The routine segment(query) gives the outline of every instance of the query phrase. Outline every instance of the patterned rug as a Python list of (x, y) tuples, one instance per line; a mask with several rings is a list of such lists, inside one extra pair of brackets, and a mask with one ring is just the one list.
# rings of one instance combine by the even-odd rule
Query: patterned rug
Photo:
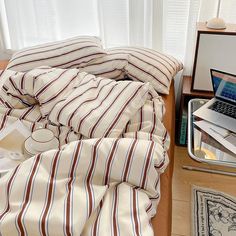
[[(236, 198), (220, 192), (205, 188), (201, 188), (193, 185), (192, 190), (192, 236), (236, 236)], [(236, 183), (235, 186), (236, 189)]]

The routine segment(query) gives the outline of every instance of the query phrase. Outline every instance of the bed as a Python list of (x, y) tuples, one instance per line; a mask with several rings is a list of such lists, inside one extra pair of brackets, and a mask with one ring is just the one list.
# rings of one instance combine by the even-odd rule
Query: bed
[[(173, 171), (174, 153), (175, 119), (175, 103), (174, 86), (174, 82), (172, 81), (169, 95), (163, 95), (162, 97), (165, 103), (166, 109), (166, 113), (164, 119), (164, 123), (166, 128), (170, 134), (171, 142), (170, 148), (168, 152), (170, 161), (169, 165), (164, 174), (161, 175), (161, 198), (156, 216), (152, 220), (153, 227), (154, 229), (155, 235), (160, 236), (171, 236), (172, 207), (172, 177)], [(9, 61), (0, 61), (0, 69), (4, 69), (7, 65)]]
[(170, 163), (164, 174), (161, 177), (161, 192), (162, 196), (159, 204), (157, 214), (152, 221), (155, 233), (156, 236), (163, 235), (171, 235), (172, 225), (172, 181), (174, 162), (174, 158), (175, 136), (175, 101), (174, 82), (172, 82), (169, 95), (164, 95), (163, 98), (165, 102), (166, 108), (166, 112), (164, 120), (165, 127), (166, 127), (169, 133), (171, 138), (171, 142), (169, 152)]

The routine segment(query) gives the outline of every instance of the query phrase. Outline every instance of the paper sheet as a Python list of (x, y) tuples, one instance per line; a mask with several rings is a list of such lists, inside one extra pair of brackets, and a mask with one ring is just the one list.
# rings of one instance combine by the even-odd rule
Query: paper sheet
[(236, 154), (236, 146), (234, 141), (235, 141), (234, 137), (236, 137), (235, 134), (225, 129), (215, 125), (211, 123), (204, 120), (200, 120), (202, 121), (197, 121), (193, 123), (199, 127), (199, 128), (203, 130), (220, 143), (229, 150), (235, 154)]

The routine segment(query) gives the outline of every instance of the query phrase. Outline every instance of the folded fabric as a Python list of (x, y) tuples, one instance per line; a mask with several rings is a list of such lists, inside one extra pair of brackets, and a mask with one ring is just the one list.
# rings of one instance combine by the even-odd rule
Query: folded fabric
[(169, 90), (172, 78), (180, 71), (183, 67), (182, 63), (173, 57), (169, 55), (161, 53), (157, 51), (151, 49), (139, 47), (121, 47), (117, 48), (112, 48), (107, 50), (107, 54), (97, 60), (93, 60), (88, 64), (80, 68), (85, 71), (99, 76), (103, 76), (109, 78), (118, 79), (125, 75), (135, 80), (143, 82), (150, 82), (156, 91), (163, 94), (169, 94)]
[(63, 68), (77, 68), (82, 63), (88, 62), (96, 58), (100, 57), (106, 53), (102, 47), (100, 39), (96, 37), (88, 36), (80, 36), (64, 40), (40, 45), (31, 47), (17, 51), (12, 57), (7, 67), (7, 68), (15, 71), (20, 71), (24, 72), (35, 68), (41, 66), (47, 66)]
[[(7, 108), (19, 108), (17, 109), (25, 108), (31, 105), (26, 99), (22, 99), (24, 98), (17, 92), (18, 93), (13, 92), (11, 95), (8, 91), (8, 82), (13, 81), (13, 78), (18, 76), (22, 77), (24, 74), (24, 73), (12, 71), (13, 70), (5, 70), (0, 73), (0, 105)], [(15, 92), (16, 89), (14, 87), (14, 83), (12, 83), (11, 86)]]
[(149, 91), (149, 84), (130, 81), (123, 81), (117, 82), (113, 80), (95, 76), (84, 72), (79, 73), (79, 69), (65, 69), (45, 67), (41, 67), (32, 70), (26, 73), (18, 73), (7, 78), (3, 86), (6, 91), (7, 97), (7, 102), (12, 103), (13, 98), (17, 98), (21, 103), (22, 107), (18, 106), (13, 108), (24, 108), (24, 105), (32, 106), (39, 104), (42, 117), (47, 117), (53, 123), (57, 125), (63, 125), (71, 128), (76, 132), (81, 134), (88, 138), (103, 137), (119, 137), (123, 130), (124, 126), (130, 119), (142, 106), (145, 102)]
[(80, 74), (80, 82), (78, 86), (73, 88), (68, 97), (63, 101), (56, 104), (49, 115), (49, 119), (52, 123), (72, 127), (74, 131), (80, 133), (88, 138), (103, 137), (119, 137), (123, 130), (124, 126), (143, 104), (145, 103), (149, 89), (149, 84), (146, 84), (138, 82), (127, 81), (117, 82), (116, 81), (104, 78), (92, 76), (84, 72)]
[[(43, 117), (47, 116), (56, 103), (60, 100), (64, 98), (76, 83), (79, 83), (79, 69), (65, 69), (46, 67), (40, 67), (29, 71), (25, 73), (18, 72), (13, 75), (8, 77), (5, 81), (3, 88), (8, 96), (4, 98), (7, 102), (11, 104), (15, 108), (23, 108), (26, 103), (29, 106), (39, 104), (41, 112)], [(18, 105), (14, 104), (12, 101), (16, 100), (16, 97), (18, 100)], [(5, 73), (8, 71), (7, 69)]]
[(161, 97), (157, 96), (149, 100), (149, 98), (145, 103), (135, 114), (130, 120), (127, 124), (121, 137), (130, 138), (143, 139), (153, 141), (162, 145), (164, 151), (169, 149), (170, 140), (169, 135), (162, 122), (162, 118), (165, 112), (164, 103), (161, 98)]
[(103, 77), (118, 80), (124, 78), (125, 74), (126, 74), (125, 69), (128, 63), (128, 55), (122, 54), (114, 54), (110, 52), (108, 50), (106, 55), (104, 55), (101, 57), (97, 59), (95, 59), (86, 64), (80, 66), (80, 70), (101, 77)]

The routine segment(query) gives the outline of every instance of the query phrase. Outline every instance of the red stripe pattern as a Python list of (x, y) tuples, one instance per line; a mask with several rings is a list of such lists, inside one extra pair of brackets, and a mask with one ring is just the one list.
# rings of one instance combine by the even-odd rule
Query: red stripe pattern
[[(0, 210), (0, 235), (129, 235), (153, 235), (153, 230), (150, 224), (151, 217), (155, 214), (157, 205), (160, 199), (160, 175), (165, 169), (168, 164), (167, 150), (169, 143), (169, 136), (162, 122), (164, 111), (164, 104), (161, 98), (149, 84), (130, 81), (116, 81), (104, 78), (98, 78), (85, 72), (80, 72), (76, 69), (70, 70), (46, 67), (41, 67), (28, 72), (19, 74), (12, 74), (4, 85), (4, 89), (22, 101), (30, 102), (29, 108), (23, 106), (19, 109), (5, 106), (0, 106), (0, 129), (4, 130), (6, 126), (19, 119), (32, 131), (40, 127), (51, 129), (60, 142), (60, 146), (67, 144), (58, 150), (52, 150), (33, 157), (23, 163), (0, 180)], [(8, 100), (13, 105), (14, 96)]]
[(93, 60), (86, 65), (79, 67), (83, 70), (89, 73), (99, 76), (103, 76), (109, 78), (115, 79), (119, 79), (127, 75), (134, 80), (145, 82), (150, 82), (158, 93), (168, 94), (172, 78), (181, 70), (183, 69), (183, 65), (180, 61), (169, 55), (157, 52), (157, 51), (146, 48), (138, 47), (120, 47), (118, 48), (114, 48), (108, 49), (107, 54), (102, 57), (98, 59)]
[(44, 44), (39, 46), (36, 46), (25, 49), (20, 50), (13, 55), (6, 69), (25, 72), (33, 69), (37, 67), (47, 65), (47, 66), (63, 68), (77, 68), (72, 64), (81, 64), (100, 57), (106, 53), (102, 48), (101, 42), (99, 38), (90, 36), (81, 36), (56, 42)]
[[(159, 185), (155, 186), (159, 176), (157, 163), (168, 162), (168, 159), (162, 156), (161, 160), (156, 154), (159, 147), (152, 144), (152, 141), (125, 139), (104, 138), (102, 139), (89, 139), (70, 143), (61, 150), (53, 150), (34, 157), (23, 163), (19, 167), (8, 174), (8, 178), (1, 178), (0, 183), (0, 188), (6, 190), (0, 202), (0, 235), (115, 235), (153, 235), (152, 227), (148, 224), (150, 217), (145, 210), (150, 211), (150, 207), (156, 208), (155, 199), (151, 207), (150, 200), (159, 195)], [(140, 181), (143, 177), (143, 168), (147, 179), (145, 187)], [(150, 161), (150, 157), (152, 161), (148, 169), (146, 163)], [(127, 162), (126, 157), (133, 159)], [(4, 193), (0, 192), (0, 197)], [(150, 151), (153, 147), (154, 151)]]
[(124, 126), (129, 120), (144, 103), (150, 85), (141, 83), (127, 81), (117, 82), (109, 79), (92, 76), (89, 82), (87, 82), (88, 78), (86, 73), (80, 73), (80, 82), (77, 87), (75, 86), (68, 97), (63, 101), (56, 104), (50, 113), (49, 119), (52, 123), (72, 127), (74, 131), (83, 135), (88, 138), (103, 137), (119, 137), (123, 130)]
[[(80, 81), (78, 69), (72, 69), (68, 70), (64, 69), (47, 67), (40, 67), (30, 71), (26, 73), (18, 73), (13, 76), (9, 76), (6, 80), (4, 84), (5, 92), (7, 95), (5, 98), (12, 107), (17, 108), (22, 108), (34, 105), (38, 103), (43, 117), (47, 116), (53, 107), (58, 101), (62, 100), (71, 89)], [(17, 102), (13, 102), (17, 100)]]

